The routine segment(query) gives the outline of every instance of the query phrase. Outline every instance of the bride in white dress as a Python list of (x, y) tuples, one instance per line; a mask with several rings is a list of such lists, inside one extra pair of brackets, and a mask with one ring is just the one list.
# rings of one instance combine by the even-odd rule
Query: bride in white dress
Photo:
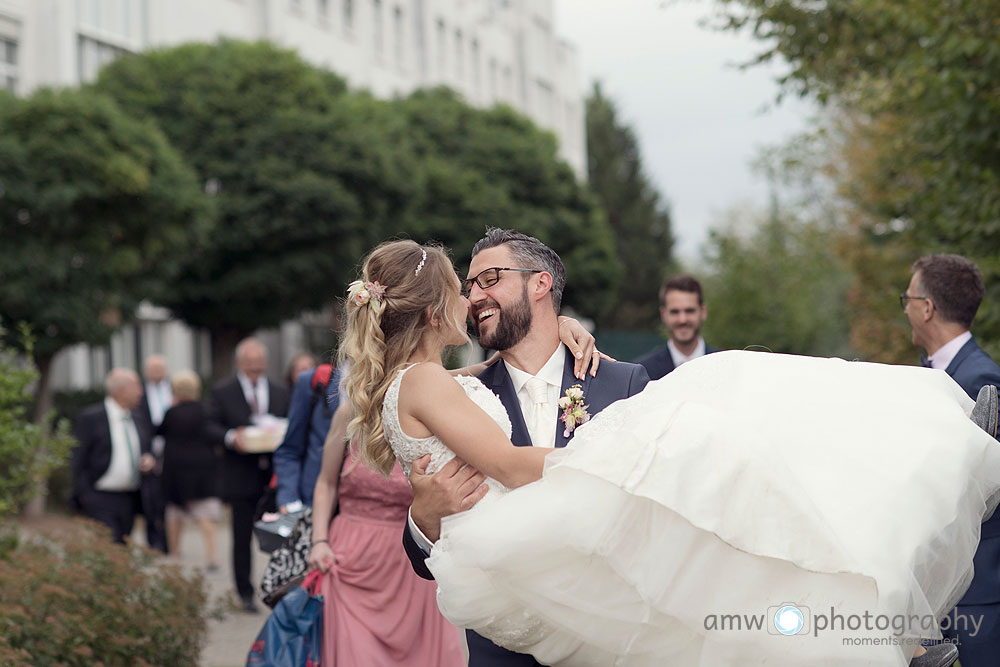
[(966, 417), (973, 403), (946, 374), (926, 369), (747, 352), (723, 352), (691, 361), (631, 398), (615, 403), (577, 429), (565, 450), (511, 446), (509, 420), (498, 398), (475, 378), (453, 378), (440, 363), (444, 347), (464, 343), (467, 306), (451, 262), (442, 250), (401, 241), (381, 245), (366, 260), (363, 280), (351, 285), (342, 355), (353, 364), (345, 389), (357, 412), (350, 428), (368, 465), (387, 472), (398, 457), (408, 475), (413, 460), (430, 453), (432, 472), (457, 455), (487, 475), (491, 491), (472, 510), (446, 519), (427, 564), (437, 579), (439, 607), (454, 624), (472, 629), (511, 650), (534, 655), (542, 664), (719, 666), (724, 665), (906, 665), (921, 638), (941, 638), (936, 621), (954, 605), (969, 584), (981, 521), (995, 509), (1000, 481), (1000, 445)]

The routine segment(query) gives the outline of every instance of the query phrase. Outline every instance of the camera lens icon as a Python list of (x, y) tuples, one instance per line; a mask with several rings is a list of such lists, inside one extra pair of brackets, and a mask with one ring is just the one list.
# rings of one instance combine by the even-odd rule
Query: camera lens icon
[(768, 629), (771, 634), (790, 636), (808, 632), (809, 608), (788, 603), (768, 608), (769, 625)]

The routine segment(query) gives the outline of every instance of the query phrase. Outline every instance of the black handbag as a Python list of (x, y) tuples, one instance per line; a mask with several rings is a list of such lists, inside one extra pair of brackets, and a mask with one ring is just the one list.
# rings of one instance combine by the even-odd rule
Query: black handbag
[(312, 545), (312, 510), (308, 507), (300, 515), (291, 533), (280, 546), (273, 550), (261, 583), (264, 603), (273, 608), (283, 595), (301, 583), (308, 566), (308, 559)]

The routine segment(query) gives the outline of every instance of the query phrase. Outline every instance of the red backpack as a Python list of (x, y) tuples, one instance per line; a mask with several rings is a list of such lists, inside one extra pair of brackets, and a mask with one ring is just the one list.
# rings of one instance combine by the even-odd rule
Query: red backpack
[(330, 408), (330, 404), (326, 397), (327, 391), (334, 369), (332, 364), (326, 363), (317, 365), (311, 383), (312, 393), (310, 409), (310, 415), (312, 414), (318, 402), (322, 402), (324, 409), (324, 416), (328, 419), (331, 415)]

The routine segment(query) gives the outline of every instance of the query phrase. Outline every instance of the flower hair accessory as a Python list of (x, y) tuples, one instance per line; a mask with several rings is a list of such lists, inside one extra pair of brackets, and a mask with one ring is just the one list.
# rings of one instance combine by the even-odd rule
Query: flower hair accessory
[(591, 416), (587, 410), (588, 406), (584, 404), (584, 394), (580, 384), (576, 384), (565, 390), (564, 396), (559, 399), (559, 407), (563, 410), (560, 419), (565, 425), (563, 436), (568, 438), (578, 426), (589, 421)]
[(426, 249), (422, 249), (422, 258), (416, 267), (414, 275), (418, 276), (423, 267), (424, 267), (427, 256)]
[(368, 282), (357, 280), (350, 284), (348, 290), (348, 296), (349, 300), (359, 307), (368, 305), (371, 300), (381, 302), (384, 297), (386, 288), (377, 281), (373, 282)]

